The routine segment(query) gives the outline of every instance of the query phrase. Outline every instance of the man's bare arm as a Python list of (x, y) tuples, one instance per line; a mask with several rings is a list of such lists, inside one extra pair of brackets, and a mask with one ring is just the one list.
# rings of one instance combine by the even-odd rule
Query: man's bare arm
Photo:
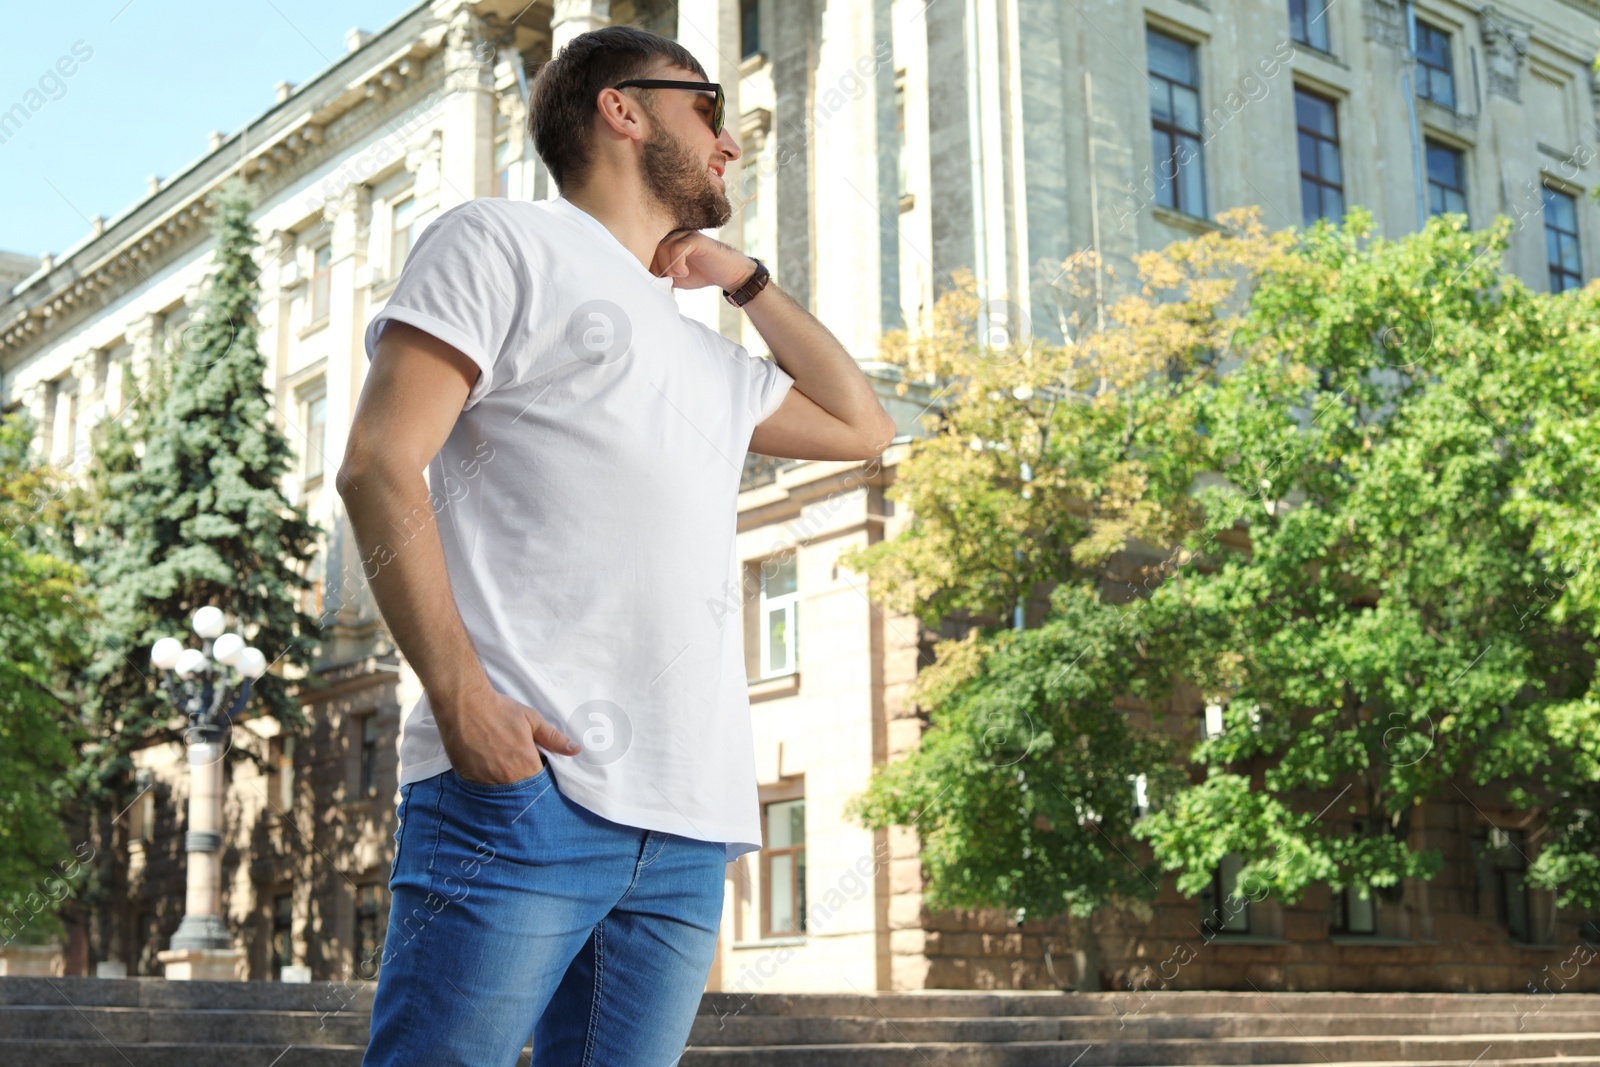
[[(369, 375), (362, 390), (336, 484), (348, 514), (375, 599), (397, 647), (416, 671), (430, 699), (445, 747), (456, 773), (481, 782), (509, 782), (536, 774), (544, 763), (534, 742), (552, 751), (573, 754), (578, 749), (538, 713), (493, 689), (454, 603), (424, 470), (448, 438), (479, 370), (469, 357), (429, 333), (391, 320), (380, 334)], [(405, 543), (397, 548), (390, 540), (404, 528)]]
[[(743, 306), (751, 322), (767, 343), (777, 364), (795, 380), (779, 407), (755, 428), (749, 450), (765, 455), (801, 459), (870, 459), (882, 453), (899, 431), (858, 364), (824, 325), (773, 282)], [(740, 287), (756, 268), (753, 258), (698, 231), (676, 231), (659, 243), (651, 269), (659, 276), (673, 276), (675, 288), (693, 289), (713, 284), (727, 291)]]

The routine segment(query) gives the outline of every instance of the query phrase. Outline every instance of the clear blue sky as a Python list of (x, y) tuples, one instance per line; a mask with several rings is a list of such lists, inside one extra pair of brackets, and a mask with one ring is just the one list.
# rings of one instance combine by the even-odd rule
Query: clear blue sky
[[(344, 54), (344, 33), (354, 25), (375, 32), (414, 6), (415, 0), (231, 0), (226, 3), (168, 0), (77, 0), (69, 4), (8, 0), (0, 5), (0, 113), (19, 103), (44, 103), (0, 145), (0, 249), (36, 255), (61, 252), (89, 233), (88, 216), (114, 217), (144, 195), (149, 175), (173, 176), (205, 152), (211, 130), (231, 134), (275, 103), (274, 86), (283, 79), (300, 85)], [(56, 64), (64, 56), (74, 73), (63, 78)]]

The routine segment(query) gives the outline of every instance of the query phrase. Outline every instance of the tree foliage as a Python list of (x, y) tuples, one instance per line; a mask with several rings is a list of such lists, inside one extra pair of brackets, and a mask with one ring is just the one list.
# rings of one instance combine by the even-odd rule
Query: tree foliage
[[(1225, 217), (1222, 230), (1139, 257), (1140, 286), (1108, 307), (1070, 311), (1062, 346), (1034, 338), (999, 349), (982, 344), (971, 286), (946, 294), (932, 329), (885, 346), (910, 380), (940, 385), (945, 404), (903, 465), (893, 494), (913, 511), (908, 532), (842, 561), (865, 572), (890, 605), (934, 625), (954, 611), (1002, 621), (1039, 582), (1056, 590), (1038, 636), (981, 629), (939, 661), (966, 664), (956, 685), (919, 683), (916, 697), (932, 719), (919, 750), (877, 775), (858, 809), (871, 825), (911, 824), (939, 843), (928, 869), (930, 900), (1081, 914), (1085, 902), (1152, 885), (1126, 879), (1134, 853), (1103, 852), (1105, 872), (1068, 857), (1069, 885), (1032, 869), (1032, 856), (1084, 857), (1108, 831), (1144, 839), (1184, 892), (1199, 892), (1224, 853), (1244, 858), (1243, 882), (1292, 902), (1313, 882), (1383, 886), (1437, 872), (1441, 856), (1412, 846), (1411, 814), (1428, 801), (1508, 806), (1544, 823), (1529, 881), (1557, 890), (1562, 905), (1600, 908), (1600, 702), (1594, 687), (1600, 569), (1596, 548), (1600, 299), (1595, 288), (1560, 296), (1533, 292), (1499, 267), (1511, 224), (1473, 233), (1454, 215), (1400, 240), (1382, 240), (1359, 209), (1341, 226), (1267, 234), (1250, 211)], [(994, 805), (969, 784), (983, 775), (969, 710), (1025, 695), (1042, 727), (1008, 770), (1036, 796), (1065, 795), (1103, 815), (1097, 826), (1056, 819), (1042, 832), (1029, 801)], [(1128, 826), (1086, 790), (1083, 767), (1061, 756), (1081, 731), (1125, 731), (1094, 777), (1110, 782), (1147, 774), (1152, 811)], [(1163, 711), (1222, 707), (1226, 731), (1195, 746), (1192, 725), (1162, 722)], [(1023, 646), (1071, 677), (1104, 679), (1078, 688), (1039, 689)], [(1127, 725), (1112, 698), (1135, 697), (1157, 715), (1147, 738)], [(1092, 261), (1065, 272), (1067, 301), (1091, 292)], [(1175, 778), (1161, 740), (1182, 741), (1187, 767)]]
[(87, 605), (80, 590), (81, 576), (49, 536), (60, 520), (60, 491), (56, 476), (30, 456), (31, 426), (23, 414), (0, 419), (0, 944), (41, 940), (60, 929), (54, 913), (65, 892), (61, 868), (75, 864), (59, 815), (68, 786), (65, 779), (73, 764), (77, 724), (73, 715), (72, 674), (84, 660)]
[(281, 671), (309, 665), (317, 624), (298, 609), (297, 593), (310, 585), (302, 571), (314, 552), (317, 531), (283, 494), (282, 481), (292, 466), (292, 448), (274, 422), (255, 318), (259, 287), (249, 188), (235, 178), (213, 196), (214, 265), (188, 326), (159, 359), (126, 413), (100, 424), (91, 481), (77, 508), (86, 569), (93, 581), (104, 625), (86, 676), (90, 715), (100, 736), (82, 783), (83, 796), (125, 786), (129, 751), (166, 727), (172, 712), (149, 665), (149, 648), (160, 636), (192, 636), (188, 622), (195, 609), (213, 603), (279, 668), (256, 683), (252, 702), (291, 727), (303, 725), (303, 714)]

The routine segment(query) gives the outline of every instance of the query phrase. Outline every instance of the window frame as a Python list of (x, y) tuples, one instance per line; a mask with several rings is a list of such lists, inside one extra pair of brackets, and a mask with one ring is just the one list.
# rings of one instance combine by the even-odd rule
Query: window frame
[[(298, 472), (303, 488), (310, 488), (320, 484), (325, 477), (327, 465), (326, 450), (326, 431), (328, 390), (326, 374), (320, 374), (295, 390), (296, 416), (302, 445)], [(322, 406), (322, 418), (313, 424), (312, 414), (318, 401)]]
[[(1544, 224), (1547, 266), (1552, 294), (1583, 288), (1583, 273), (1581, 238), (1578, 226), (1578, 196), (1552, 185), (1547, 180), (1541, 183), (1541, 195)], [(1550, 207), (1552, 200), (1557, 197), (1563, 198), (1569, 206), (1572, 219), (1572, 230), (1566, 230), (1555, 224), (1551, 217)], [(1564, 266), (1564, 260), (1552, 260), (1550, 255), (1552, 236), (1556, 241), (1558, 249), (1564, 247), (1564, 241), (1569, 240), (1577, 259), (1576, 273)]]
[(740, 58), (741, 62), (763, 54), (761, 46), (761, 19), (760, 14), (761, 0), (740, 0), (738, 11), (739, 26)]
[[(271, 935), (269, 939), (269, 969), (274, 980), (281, 981), (281, 971), (284, 966), (292, 966), (294, 950), (293, 938), (294, 926), (294, 897), (292, 888), (274, 894), (271, 899)], [(286, 953), (281, 952), (280, 935), (287, 938)], [(287, 902), (287, 915), (284, 914), (284, 903)]]
[[(795, 573), (795, 587), (791, 592), (768, 596), (767, 559), (761, 562), (758, 572), (759, 590), (757, 599), (758, 651), (758, 678), (767, 679), (792, 675), (798, 671), (798, 606), (799, 600), (798, 565), (798, 552), (792, 551), (782, 556), (769, 557), (769, 560), (783, 559), (778, 574), (791, 565)], [(784, 626), (786, 662), (776, 667), (772, 665), (772, 636), (770, 616), (783, 611), (785, 618)]]
[[(1231, 878), (1225, 877), (1224, 872), (1231, 862), (1243, 866), (1242, 858), (1231, 852), (1223, 857), (1222, 862), (1213, 868), (1211, 885), (1201, 893), (1202, 909), (1201, 927), (1214, 937), (1225, 936), (1250, 936), (1253, 932), (1251, 909), (1252, 903), (1249, 898), (1237, 892), (1238, 868), (1234, 870)], [(1225, 919), (1218, 916), (1228, 900), (1235, 897), (1243, 901), (1242, 907)], [(1242, 926), (1232, 926), (1227, 923), (1242, 919)], [(1212, 902), (1209, 908), (1204, 904), (1208, 899)]]
[[(1341, 223), (1344, 217), (1347, 200), (1343, 183), (1342, 143), (1338, 111), (1338, 100), (1309, 88), (1296, 84), (1294, 88), (1296, 107), (1297, 152), (1301, 145), (1301, 138), (1310, 137), (1314, 142), (1317, 172), (1307, 172), (1304, 152), (1299, 152), (1299, 175), (1301, 188), (1303, 225), (1308, 228), (1323, 217), (1336, 224)], [(1331, 138), (1321, 130), (1301, 125), (1299, 113), (1299, 99), (1302, 95), (1327, 107), (1332, 116), (1333, 132)], [(1333, 181), (1320, 174), (1323, 144), (1332, 144), (1339, 180)], [(1339, 198), (1340, 212), (1336, 219), (1321, 211), (1328, 189), (1334, 190)], [(1308, 218), (1309, 207), (1304, 201), (1307, 182), (1317, 187), (1317, 215)]]
[[(761, 898), (758, 921), (760, 936), (763, 940), (781, 937), (802, 937), (807, 935), (805, 879), (805, 796), (768, 800), (761, 805), (761, 822), (763, 842), (761, 853)], [(771, 871), (774, 858), (792, 857), (789, 865), (790, 879), (790, 899), (793, 906), (794, 929), (778, 930), (772, 927), (772, 890), (774, 883)], [(801, 830), (799, 843), (777, 848), (767, 846), (772, 807), (799, 804), (801, 813)]]
[[(1456, 88), (1454, 80), (1453, 49), (1453, 35), (1448, 31), (1421, 19), (1417, 19), (1418, 45), (1415, 55), (1419, 69), (1427, 72), (1427, 78), (1417, 77), (1415, 89), (1417, 96), (1454, 111), (1456, 107)], [(1425, 32), (1431, 38), (1438, 38), (1445, 66), (1441, 67), (1425, 59), (1422, 45)], [(1442, 76), (1449, 89), (1449, 101), (1442, 100), (1432, 92), (1437, 76)]]
[[(1150, 24), (1146, 24), (1146, 74), (1153, 88), (1158, 82), (1166, 84), (1167, 109), (1173, 118), (1169, 121), (1158, 118), (1154, 108), (1150, 109), (1151, 134), (1167, 138), (1169, 150), (1164, 159), (1155, 159), (1155, 146), (1152, 141), (1152, 165), (1155, 169), (1155, 201), (1159, 206), (1197, 218), (1207, 218), (1203, 110), (1203, 99), (1200, 82), (1200, 44)], [(1156, 71), (1150, 61), (1155, 51), (1150, 43), (1156, 36), (1186, 48), (1190, 61), (1193, 83), (1180, 82)], [(1189, 130), (1177, 125), (1178, 108), (1174, 104), (1174, 87), (1194, 93), (1195, 129)], [(1187, 204), (1186, 184), (1179, 177), (1191, 166), (1196, 168), (1198, 205)], [(1177, 159), (1180, 142), (1193, 142), (1194, 153), (1192, 158), (1180, 164)], [(1160, 169), (1170, 163), (1172, 176), (1163, 183)], [(1163, 194), (1170, 194), (1172, 202), (1167, 204)]]
[[(421, 215), (421, 206), (415, 193), (409, 189), (393, 197), (389, 206), (389, 239), (388, 258), (390, 278), (399, 278), (404, 262), (415, 243), (417, 222)], [(402, 208), (408, 209), (410, 214), (403, 229), (399, 221)], [(403, 232), (405, 236), (404, 248), (400, 248), (399, 235)]]
[(356, 798), (361, 801), (375, 798), (378, 794), (378, 751), (382, 738), (382, 732), (376, 711), (357, 715), (356, 737), (358, 754), (356, 789)]
[[(1424, 138), (1424, 164), (1426, 183), (1429, 193), (1429, 217), (1450, 213), (1459, 213), (1466, 216), (1470, 227), (1471, 218), (1468, 202), (1467, 175), (1467, 155), (1465, 150), (1434, 138)], [(1446, 185), (1442, 181), (1436, 180), (1431, 162), (1434, 150), (1450, 153), (1455, 162), (1459, 187)], [(1451, 192), (1460, 197), (1461, 207), (1459, 212), (1454, 212), (1447, 206), (1441, 211), (1433, 210), (1434, 191), (1436, 187), (1441, 191), (1441, 197), (1447, 198)]]
[[(1288, 15), (1290, 26), (1290, 38), (1294, 43), (1304, 45), (1325, 55), (1332, 55), (1331, 40), (1331, 27), (1327, 18), (1331, 5), (1328, 0), (1288, 0)], [(1296, 7), (1301, 8), (1299, 15), (1303, 36), (1297, 36), (1295, 31)], [(1321, 8), (1313, 18), (1311, 10), (1314, 6)], [(1321, 43), (1312, 39), (1320, 33)], [(1320, 32), (1311, 28), (1320, 25)]]
[[(310, 277), (308, 287), (307, 314), (307, 329), (326, 322), (331, 314), (331, 281), (332, 257), (331, 238), (313, 246), (310, 251)], [(327, 258), (325, 263), (320, 262), (325, 252)]]

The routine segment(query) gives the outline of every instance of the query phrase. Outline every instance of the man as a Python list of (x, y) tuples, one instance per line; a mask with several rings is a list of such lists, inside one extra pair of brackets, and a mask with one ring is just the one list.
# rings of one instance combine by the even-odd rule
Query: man
[[(478, 199), (447, 210), (422, 232), (389, 299), (365, 332), (371, 364), (337, 480), (380, 611), (425, 693), (403, 720), (393, 901), (365, 1064), (512, 1065), (531, 1033), (538, 1067), (668, 1065), (682, 1054), (709, 970), (720, 925), (726, 863), (762, 845), (740, 626), (726, 624), (734, 561), (737, 494), (745, 451), (803, 459), (871, 459), (886, 447), (896, 430), (851, 356), (751, 258), (699, 232), (730, 219), (723, 170), (741, 151), (722, 124), (722, 96), (693, 56), (671, 40), (616, 26), (580, 35), (539, 72), (531, 99), (536, 145), (562, 195), (548, 202)], [(670, 290), (715, 285), (746, 311), (777, 359), (759, 359), (679, 312)]]

